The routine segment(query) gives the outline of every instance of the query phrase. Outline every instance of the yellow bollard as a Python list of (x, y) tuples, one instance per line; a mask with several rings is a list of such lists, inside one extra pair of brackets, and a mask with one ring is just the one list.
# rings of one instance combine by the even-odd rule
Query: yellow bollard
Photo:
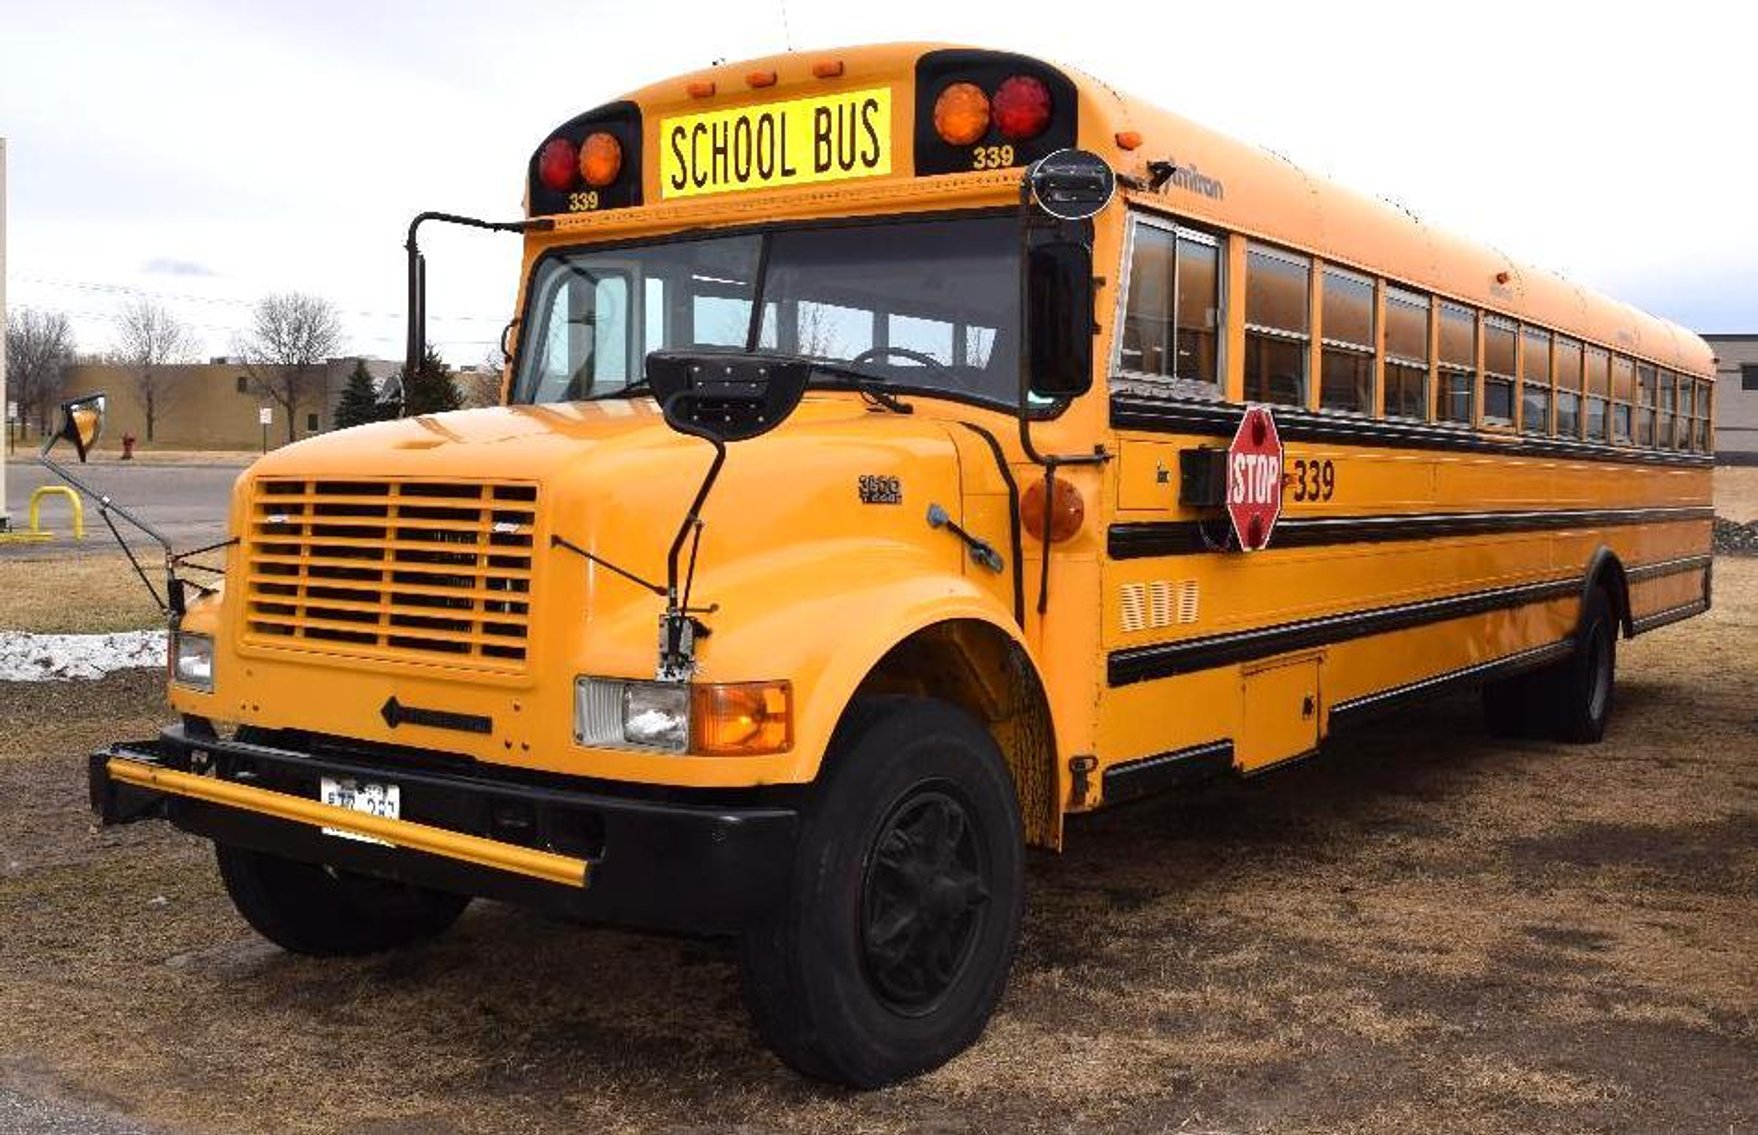
[(33, 491), (29, 500), (29, 531), (26, 535), (40, 539), (53, 539), (53, 534), (45, 531), (41, 524), (41, 509), (42, 499), (47, 496), (61, 496), (69, 502), (72, 515), (74, 539), (84, 540), (83, 500), (77, 492), (67, 486), (42, 486)]

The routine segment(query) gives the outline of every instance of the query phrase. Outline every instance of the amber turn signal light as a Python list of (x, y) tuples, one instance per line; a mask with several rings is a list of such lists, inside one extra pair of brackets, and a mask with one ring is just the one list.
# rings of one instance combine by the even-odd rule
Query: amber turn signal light
[(990, 125), (990, 105), (988, 97), (980, 87), (970, 82), (955, 82), (940, 91), (933, 108), (933, 123), (938, 136), (950, 145), (960, 146), (972, 144), (987, 133)]
[(604, 132), (595, 132), (586, 137), (579, 151), (579, 173), (588, 185), (595, 187), (604, 187), (615, 181), (621, 169), (622, 159), (622, 149), (619, 141), (611, 134)]
[(738, 756), (770, 754), (785, 751), (792, 744), (792, 707), (791, 684), (786, 681), (702, 685), (694, 687), (692, 693), (692, 750), (705, 755)]
[[(1021, 497), (1020, 518), (1024, 529), (1034, 538), (1042, 542), (1059, 543), (1072, 538), (1080, 529), (1084, 521), (1084, 501), (1078, 490), (1066, 480), (1045, 478), (1032, 482)], [(1046, 515), (1046, 492), (1050, 504)]]

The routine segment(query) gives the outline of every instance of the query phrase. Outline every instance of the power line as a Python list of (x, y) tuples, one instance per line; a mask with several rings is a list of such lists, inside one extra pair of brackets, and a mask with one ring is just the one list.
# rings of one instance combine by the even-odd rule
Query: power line
[[(16, 280), (22, 283), (75, 290), (134, 295), (150, 298), (169, 299), (198, 303), (249, 308), (255, 308), (255, 302), (231, 297), (204, 296), (94, 281), (77, 281), (44, 277), (18, 276)], [(430, 314), (429, 321), (454, 322), (506, 322), (495, 316), (463, 314)], [(338, 314), (374, 319), (402, 319), (406, 316), (401, 312), (383, 312), (337, 307)]]

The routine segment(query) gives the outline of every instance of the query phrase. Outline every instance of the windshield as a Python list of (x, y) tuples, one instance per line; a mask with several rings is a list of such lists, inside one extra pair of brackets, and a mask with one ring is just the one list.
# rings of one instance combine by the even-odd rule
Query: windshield
[[(543, 257), (535, 271), (514, 402), (539, 403), (614, 396), (641, 376), (646, 352), (659, 349), (759, 349), (800, 355), (857, 368), (906, 391), (937, 392), (1009, 406), (1017, 403), (1019, 278), (1017, 221), (1007, 215), (794, 228), (727, 236), (682, 236), (640, 245), (570, 251)], [(848, 384), (848, 375), (815, 375), (819, 384)], [(762, 320), (752, 327), (753, 296), (762, 297)]]

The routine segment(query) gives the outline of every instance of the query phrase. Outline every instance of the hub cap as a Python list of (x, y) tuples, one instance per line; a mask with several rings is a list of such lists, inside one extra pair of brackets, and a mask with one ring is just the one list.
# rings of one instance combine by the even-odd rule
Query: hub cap
[(968, 809), (960, 799), (937, 787), (918, 789), (896, 806), (883, 824), (869, 857), (863, 885), (861, 938), (867, 972), (877, 994), (893, 1010), (913, 1017), (931, 1012), (964, 971), (983, 923), (989, 894), (987, 861), (973, 832)]

